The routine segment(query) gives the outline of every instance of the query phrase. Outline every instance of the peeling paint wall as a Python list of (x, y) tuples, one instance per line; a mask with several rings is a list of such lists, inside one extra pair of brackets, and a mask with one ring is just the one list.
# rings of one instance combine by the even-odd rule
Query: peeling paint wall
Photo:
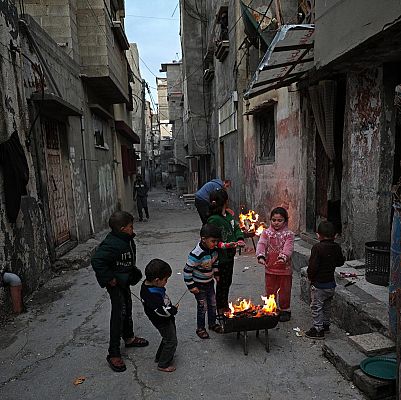
[[(27, 195), (22, 197), (21, 207), (16, 223), (10, 223), (5, 214), (3, 169), (0, 165), (0, 263), (7, 265), (7, 269), (20, 275), (23, 281), (25, 293), (33, 291), (50, 270), (49, 257), (43, 220), (42, 206), (38, 198), (36, 187), (36, 181), (31, 154), (26, 149), (25, 142), (29, 124), (26, 105), (20, 57), (7, 50), (11, 40), (14, 45), (19, 45), (20, 37), (18, 29), (18, 17), (16, 9), (10, 1), (2, 1), (0, 7), (0, 62), (0, 143), (7, 141), (14, 130), (18, 131), (19, 137), (27, 158), (29, 170), (29, 182), (27, 186)], [(6, 298), (4, 291), (0, 289), (0, 304), (3, 304)], [(0, 310), (4, 311), (4, 307), (0, 307)]]
[(383, 73), (383, 68), (378, 68), (347, 74), (347, 99), (345, 117), (343, 158), (344, 165), (342, 187), (342, 204), (344, 245), (349, 257), (364, 257), (364, 243), (368, 241), (381, 240), (389, 241), (390, 233), (390, 222), (391, 200), (389, 193), (392, 176), (392, 155), (393, 149), (384, 145), (389, 133), (385, 128)]
[(248, 106), (248, 110), (265, 101), (272, 100), (276, 101), (276, 134), (275, 161), (270, 164), (259, 164), (258, 159), (257, 135), (254, 116), (244, 116), (244, 167), (246, 191), (246, 206), (257, 211), (266, 222), (269, 218), (271, 209), (277, 206), (283, 206), (288, 210), (290, 218), (289, 227), (296, 232), (300, 232), (301, 214), (304, 210), (305, 189), (304, 185), (306, 165), (301, 165), (302, 153), (301, 149), (302, 143), (300, 129), (300, 115), (299, 92), (283, 88), (253, 99)]

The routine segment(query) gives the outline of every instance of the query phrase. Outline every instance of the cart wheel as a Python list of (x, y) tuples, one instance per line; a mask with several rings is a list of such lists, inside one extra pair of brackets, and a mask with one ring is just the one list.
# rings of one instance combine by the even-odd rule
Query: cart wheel
[(268, 329), (265, 329), (265, 346), (266, 352), (270, 352), (269, 336)]
[(248, 335), (246, 330), (244, 333), (244, 354), (247, 355), (248, 355)]

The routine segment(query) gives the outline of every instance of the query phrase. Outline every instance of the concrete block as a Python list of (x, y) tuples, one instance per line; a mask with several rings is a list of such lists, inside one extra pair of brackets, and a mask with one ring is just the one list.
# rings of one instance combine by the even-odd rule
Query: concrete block
[(334, 340), (330, 339), (326, 339), (322, 349), (325, 356), (336, 368), (343, 376), (349, 380), (352, 380), (353, 376), (355, 370), (359, 368), (360, 362), (366, 358), (365, 354), (364, 354), (351, 345), (347, 340), (341, 339), (336, 339)]
[(365, 268), (365, 260), (363, 259), (359, 259), (355, 260), (350, 260), (345, 262), (345, 266), (346, 266), (357, 269), (361, 269)]
[(395, 398), (396, 390), (396, 386), (395, 381), (390, 381), (382, 380), (371, 377), (367, 375), (361, 370), (357, 369), (354, 373), (353, 377), (353, 381), (356, 386), (371, 400), (382, 399), (388, 399)]
[(368, 356), (381, 355), (389, 353), (395, 351), (395, 343), (390, 339), (377, 332), (372, 332), (374, 333), (370, 333), (348, 337), (349, 342), (361, 351)]

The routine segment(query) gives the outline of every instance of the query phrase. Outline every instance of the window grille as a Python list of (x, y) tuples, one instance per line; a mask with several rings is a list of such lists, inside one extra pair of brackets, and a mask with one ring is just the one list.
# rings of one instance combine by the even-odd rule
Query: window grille
[(275, 138), (276, 134), (275, 123), (275, 106), (266, 109), (262, 112), (255, 115), (255, 119), (257, 132), (258, 136), (259, 158), (259, 163), (271, 163), (275, 161)]

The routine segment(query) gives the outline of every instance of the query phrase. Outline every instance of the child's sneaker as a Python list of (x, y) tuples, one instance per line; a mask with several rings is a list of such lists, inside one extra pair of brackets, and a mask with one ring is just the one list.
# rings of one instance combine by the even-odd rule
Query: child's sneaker
[(323, 331), (326, 335), (326, 333), (330, 333), (330, 325), (328, 324), (323, 324)]
[(306, 332), (305, 331), (305, 336), (312, 339), (316, 339), (321, 340), (325, 338), (323, 330), (319, 331), (315, 330), (317, 329), (313, 327)]

